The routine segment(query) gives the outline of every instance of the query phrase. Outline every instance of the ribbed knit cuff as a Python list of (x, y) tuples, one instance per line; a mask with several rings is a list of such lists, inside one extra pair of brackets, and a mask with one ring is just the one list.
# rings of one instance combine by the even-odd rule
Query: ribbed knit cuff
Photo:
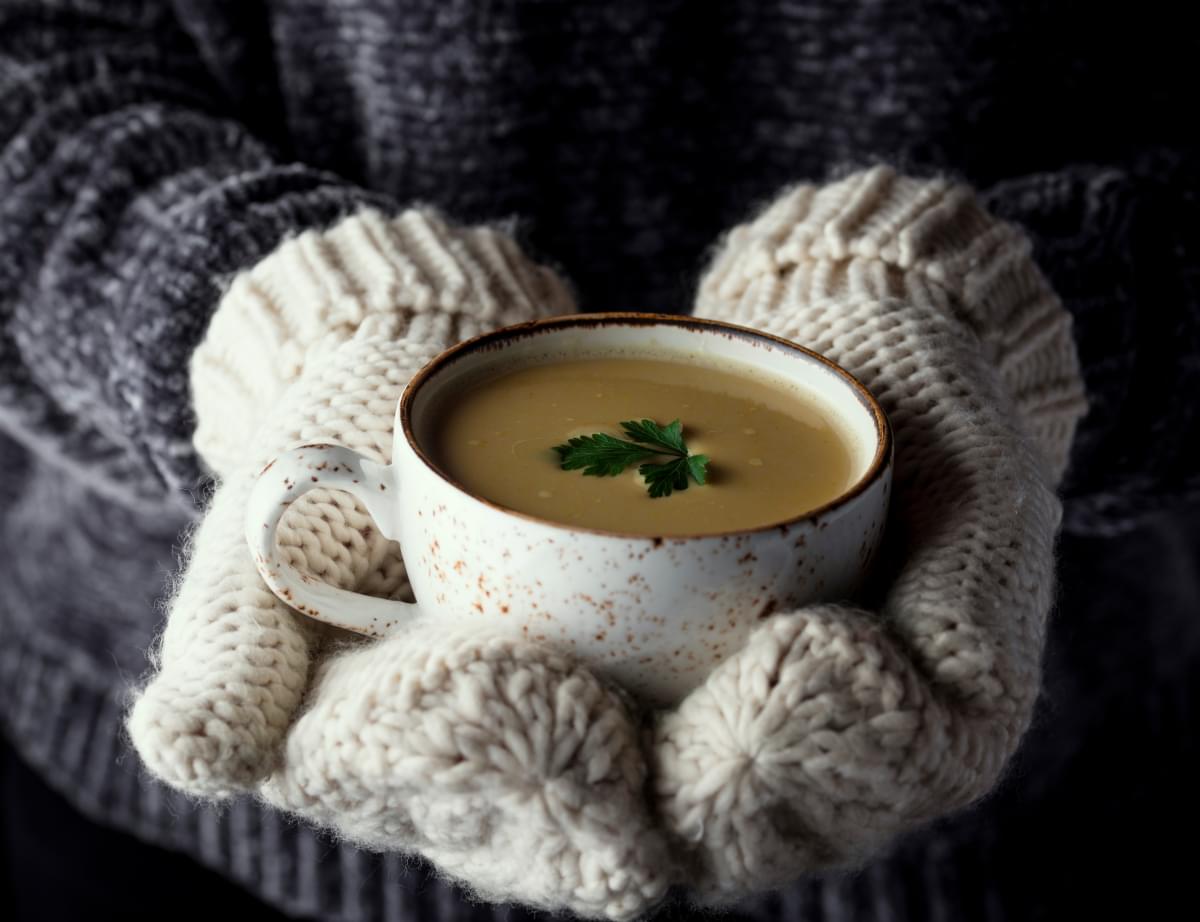
[[(701, 284), (697, 299), (697, 313), (769, 328), (784, 311), (836, 297), (909, 298), (918, 290), (921, 298), (954, 313), (976, 333), (990, 361), (995, 364), (1032, 435), (1043, 445), (1053, 478), (1057, 481), (1065, 468), (1076, 425), (1087, 408), (1070, 316), (1033, 261), (1031, 243), (1021, 229), (990, 216), (969, 187), (943, 180), (906, 177), (887, 167), (878, 167), (825, 186), (799, 185), (788, 190), (748, 223), (731, 230)], [(767, 276), (787, 282), (766, 289), (754, 283)]]
[(446, 222), (436, 211), (411, 208), (393, 219), (371, 208), (351, 215), (324, 233), (310, 230), (288, 239), (255, 266), (236, 275), (222, 299), (203, 340), (191, 359), (190, 376), (198, 423), (193, 443), (207, 464), (222, 475), (234, 465), (268, 409), (313, 359), (356, 335), (411, 336), (443, 347), (495, 327), (574, 311), (573, 297), (564, 282), (550, 269), (530, 263), (507, 235), (488, 227), (458, 228)]

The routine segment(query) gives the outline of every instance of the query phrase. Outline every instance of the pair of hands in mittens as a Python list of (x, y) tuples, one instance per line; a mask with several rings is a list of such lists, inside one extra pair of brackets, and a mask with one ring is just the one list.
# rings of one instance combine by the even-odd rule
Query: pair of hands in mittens
[[(823, 186), (797, 185), (723, 239), (700, 285), (695, 312), (789, 337), (836, 360), (871, 388), (891, 418), (896, 444), (895, 490), (876, 610), (829, 603), (773, 614), (677, 708), (647, 714), (568, 656), (524, 640), (419, 624), (379, 641), (366, 641), (296, 614), (266, 589), (243, 538), (243, 513), (251, 485), (267, 459), (299, 443), (336, 442), (388, 463), (393, 409), (408, 378), (438, 352), (466, 336), (513, 322), (573, 311), (570, 292), (550, 270), (531, 264), (508, 237), (489, 228), (458, 228), (431, 211), (355, 214), (327, 232), (297, 236), (232, 282), (191, 365), (198, 449), (220, 479), (152, 655), (155, 673), (133, 702), (126, 724), (143, 761), (166, 784), (211, 799), (247, 791), (368, 848), (419, 852), (480, 896), (616, 919), (637, 917), (679, 884), (699, 903), (716, 906), (820, 868), (861, 861), (896, 833), (977, 799), (991, 788), (1027, 726), (1037, 691), (1044, 624), (1053, 592), (1053, 544), (1061, 513), (1055, 492), (1085, 400), (1068, 316), (1034, 265), (1024, 235), (987, 215), (968, 188), (876, 168)], [(408, 591), (398, 545), (382, 538), (349, 494), (315, 489), (293, 504), (278, 530), (280, 546), (293, 565), (342, 588), (398, 599)]]

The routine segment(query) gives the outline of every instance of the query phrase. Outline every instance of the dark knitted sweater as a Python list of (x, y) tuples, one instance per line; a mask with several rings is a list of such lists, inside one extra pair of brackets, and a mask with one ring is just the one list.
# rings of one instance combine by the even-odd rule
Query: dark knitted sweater
[[(268, 254), (288, 232), (326, 225), (367, 203), (392, 211), (415, 201), (433, 203), (459, 222), (511, 219), (525, 250), (573, 279), (582, 307), (686, 311), (707, 246), (786, 184), (882, 159), (914, 173), (945, 172), (977, 185), (992, 210), (1029, 231), (1039, 263), (1072, 313), (1092, 409), (1079, 433), (1064, 489), (1068, 546), (1104, 555), (1108, 536), (1200, 495), (1200, 468), (1187, 452), (1200, 424), (1200, 178), (1186, 93), (1197, 48), (1189, 30), (1163, 19), (995, 2), (566, 2), (438, 0), (104, 0), (0, 3), (0, 486), (0, 725), (32, 763), (93, 816), (187, 851), (285, 908), (346, 918), (449, 918), (459, 909), (454, 890), (424, 878), (424, 866), (329, 843), (244, 799), (221, 810), (195, 807), (145, 776), (118, 731), (124, 692), (142, 671), (180, 539), (204, 502), (205, 477), (191, 443), (187, 364), (229, 275)], [(842, 908), (852, 918), (974, 917), (955, 900), (1005, 900), (1004, 884), (983, 872), (1002, 832), (982, 808), (928, 831), (857, 878), (814, 879), (746, 911), (768, 919), (784, 904)], [(1035, 734), (1023, 759), (1045, 768), (1025, 794), (1046, 797), (1090, 732), (1088, 719), (1068, 707), (1060, 733)], [(1113, 698), (1159, 713), (1145, 678), (1106, 676)], [(1164, 551), (1138, 571), (1167, 581), (1194, 578), (1194, 567)], [(1101, 660), (1114, 638), (1076, 628), (1072, 641)], [(1071, 688), (1070, 658), (1049, 657), (1047, 689)], [(1083, 624), (1089, 599), (1066, 596), (1056, 624)], [(1171, 626), (1185, 662), (1198, 631)], [(1155, 539), (1177, 550), (1182, 539), (1169, 530)], [(963, 874), (929, 870), (941, 860)]]

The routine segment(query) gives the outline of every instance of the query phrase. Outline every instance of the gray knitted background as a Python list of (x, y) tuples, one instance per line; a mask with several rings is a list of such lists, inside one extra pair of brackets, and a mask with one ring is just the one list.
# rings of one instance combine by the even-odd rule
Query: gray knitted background
[(0, 703), (0, 725), (29, 762), (92, 816), (185, 851), (284, 908), (348, 920), (492, 918), (492, 909), (468, 907), (417, 863), (336, 847), (246, 802), (198, 811), (144, 777), (116, 731), (124, 687), (145, 669), (144, 650), (161, 617), (155, 606), (206, 486), (191, 444), (186, 365), (226, 277), (269, 252), (289, 230), (324, 225), (367, 202), (393, 211), (408, 201), (433, 202), (458, 221), (514, 218), (524, 246), (574, 280), (584, 309), (686, 310), (707, 249), (719, 233), (787, 183), (882, 159), (919, 174), (942, 170), (977, 185), (997, 214), (1022, 224), (1035, 240), (1039, 262), (1073, 314), (1092, 404), (1068, 476), (1063, 601), (1052, 628), (1044, 713), (1002, 792), (978, 810), (913, 839), (860, 875), (810, 881), (746, 909), (754, 918), (896, 919), (1037, 917), (1044, 867), (1073, 846), (1052, 830), (1087, 820), (1142, 848), (1085, 880), (1157, 858), (1143, 818), (1195, 754), (1194, 680), (1187, 677), (1197, 649), (1194, 531), (1142, 515), (1181, 507), (1200, 492), (1200, 467), (1187, 452), (1200, 420), (1192, 395), (1200, 391), (1199, 169), (1186, 96), (1197, 51), (1192, 32), (1160, 15), (1000, 2), (765, 2), (759, 3), (310, 0), (64, 0), (53, 3), (0, 3)]

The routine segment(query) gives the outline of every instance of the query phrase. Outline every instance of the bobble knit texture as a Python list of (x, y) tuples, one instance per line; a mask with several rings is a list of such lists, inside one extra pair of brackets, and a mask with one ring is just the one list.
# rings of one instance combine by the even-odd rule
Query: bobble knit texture
[[(303, 234), (233, 282), (191, 367), (200, 419), (196, 443), (224, 479), (200, 532), (155, 661), (159, 672), (129, 713), (131, 738), (152, 772), (176, 788), (209, 798), (246, 790), (369, 848), (420, 852), (480, 896), (622, 920), (646, 911), (678, 883), (700, 904), (720, 905), (814, 869), (857, 864), (907, 828), (968, 804), (991, 789), (1027, 727), (1038, 685), (1044, 622), (1053, 592), (1053, 541), (1062, 513), (1054, 492), (1085, 402), (1067, 315), (1033, 265), (1023, 236), (984, 213), (968, 189), (877, 169), (822, 188), (798, 186), (726, 237), (701, 285), (696, 311), (792, 337), (842, 362), (876, 392), (896, 427), (897, 465), (888, 580), (880, 610), (826, 604), (772, 616), (676, 710), (640, 717), (621, 690), (604, 686), (577, 663), (527, 642), (418, 625), (380, 642), (361, 642), (292, 613), (262, 585), (241, 539), (241, 512), (252, 478), (270, 456), (291, 445), (329, 439), (388, 461), (394, 404), (412, 371), (454, 338), (495, 323), (571, 309), (566, 290), (551, 273), (531, 267), (501, 234), (452, 229), (434, 215), (410, 211), (393, 222), (367, 211), (322, 234)], [(312, 491), (284, 517), (279, 541), (294, 564), (333, 584), (391, 598), (408, 592), (397, 546), (380, 538), (356, 500), (335, 491)]]

